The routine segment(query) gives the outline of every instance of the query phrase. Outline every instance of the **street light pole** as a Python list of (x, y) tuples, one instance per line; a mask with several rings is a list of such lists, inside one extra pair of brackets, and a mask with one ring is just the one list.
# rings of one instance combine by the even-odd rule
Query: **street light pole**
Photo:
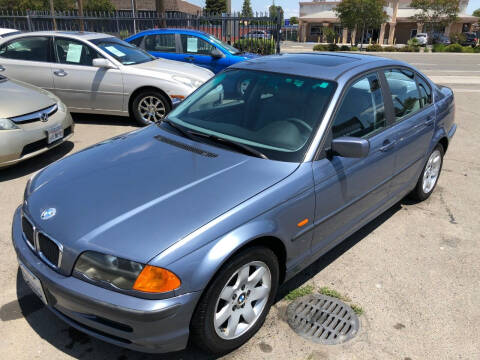
[(136, 2), (135, 0), (131, 0), (132, 13), (133, 21), (133, 33), (136, 34), (136, 21), (135, 17), (136, 9)]

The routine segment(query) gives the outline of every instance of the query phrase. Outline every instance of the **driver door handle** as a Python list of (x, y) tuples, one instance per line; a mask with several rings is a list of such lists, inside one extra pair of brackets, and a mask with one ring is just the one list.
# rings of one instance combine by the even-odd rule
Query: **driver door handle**
[(397, 141), (391, 141), (387, 139), (383, 142), (383, 146), (382, 146), (378, 149), (383, 152), (389, 151), (392, 147), (393, 148), (396, 142)]
[(54, 71), (54, 73), (55, 75), (60, 77), (64, 77), (68, 75), (69, 74), (62, 69), (61, 69)]
[(194, 61), (195, 57), (194, 59), (194, 56), (188, 56), (184, 58), (185, 60), (190, 61)]

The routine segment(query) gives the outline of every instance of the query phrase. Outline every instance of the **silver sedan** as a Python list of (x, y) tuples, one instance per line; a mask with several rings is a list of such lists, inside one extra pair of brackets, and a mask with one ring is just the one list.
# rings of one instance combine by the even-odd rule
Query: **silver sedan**
[(79, 32), (47, 32), (24, 33), (0, 40), (0, 73), (9, 77), (27, 82), (53, 92), (67, 105), (71, 112), (92, 113), (126, 116), (132, 115), (140, 124), (144, 125), (161, 120), (173, 107), (214, 75), (211, 71), (194, 65), (163, 59), (157, 59), (140, 49), (119, 39), (107, 34)]
[(13, 80), (0, 76), (0, 168), (12, 165), (18, 162), (32, 157), (48, 150), (62, 143), (73, 135), (74, 126), (71, 116), (63, 103), (54, 95), (46, 91), (28, 84)]

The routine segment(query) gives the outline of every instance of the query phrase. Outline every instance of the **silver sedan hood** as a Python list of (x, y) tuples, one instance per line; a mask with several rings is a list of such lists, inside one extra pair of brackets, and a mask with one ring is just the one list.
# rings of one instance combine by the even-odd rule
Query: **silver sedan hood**
[(209, 70), (192, 64), (176, 61), (164, 59), (158, 59), (153, 61), (148, 62), (134, 65), (130, 65), (127, 67), (141, 70), (155, 72), (162, 72), (169, 75), (179, 75), (187, 77), (191, 79), (198, 80), (205, 82), (215, 75)]
[(34, 86), (18, 81), (0, 77), (0, 118), (10, 118), (38, 111), (38, 110), (46, 108), (55, 104), (54, 95), (49, 96), (48, 92)]

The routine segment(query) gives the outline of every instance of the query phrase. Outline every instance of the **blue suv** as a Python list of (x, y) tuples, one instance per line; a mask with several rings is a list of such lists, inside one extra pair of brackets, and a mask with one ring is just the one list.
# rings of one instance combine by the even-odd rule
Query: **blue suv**
[(126, 39), (126, 41), (139, 47), (145, 50), (154, 56), (179, 61), (192, 63), (196, 65), (204, 67), (216, 73), (233, 64), (256, 57), (257, 55), (243, 52), (207, 33), (194, 30), (170, 29), (153, 29), (138, 33)]

